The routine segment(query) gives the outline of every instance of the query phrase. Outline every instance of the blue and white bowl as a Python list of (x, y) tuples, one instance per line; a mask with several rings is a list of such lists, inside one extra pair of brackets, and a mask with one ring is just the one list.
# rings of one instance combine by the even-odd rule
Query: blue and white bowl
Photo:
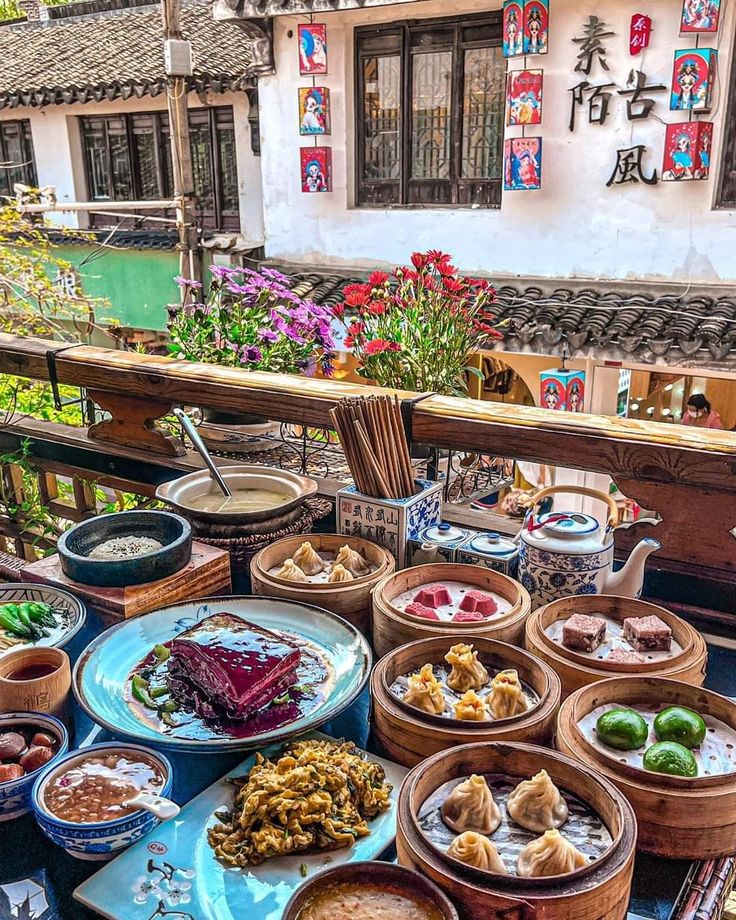
[(68, 733), (62, 722), (56, 718), (47, 714), (36, 712), (9, 712), (0, 715), (0, 733), (14, 730), (16, 726), (33, 726), (56, 737), (60, 743), (57, 752), (49, 763), (17, 779), (0, 783), (0, 822), (12, 820), (31, 811), (31, 793), (35, 781), (47, 767), (52, 766), (68, 751)]
[(88, 758), (91, 754), (136, 752), (144, 755), (158, 764), (165, 779), (164, 785), (160, 791), (161, 796), (168, 796), (172, 785), (172, 768), (170, 762), (162, 755), (144, 746), (124, 743), (102, 743), (71, 752), (56, 761), (38, 777), (33, 788), (31, 802), (35, 818), (41, 829), (52, 842), (60, 846), (69, 854), (79, 859), (100, 861), (109, 859), (147, 834), (160, 823), (159, 819), (147, 811), (141, 810), (108, 821), (84, 823), (72, 822), (58, 818), (45, 807), (44, 794), (48, 782), (59, 773)]

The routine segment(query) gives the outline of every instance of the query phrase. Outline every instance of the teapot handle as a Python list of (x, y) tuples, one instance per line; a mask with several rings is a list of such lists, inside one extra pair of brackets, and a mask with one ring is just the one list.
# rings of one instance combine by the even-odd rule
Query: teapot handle
[(583, 486), (567, 485), (551, 486), (542, 489), (533, 496), (534, 507), (535, 511), (541, 501), (547, 497), (558, 493), (575, 494), (582, 495), (602, 501), (609, 507), (609, 517), (607, 523), (608, 527), (615, 528), (619, 522), (619, 510), (614, 500), (610, 495), (598, 490)]

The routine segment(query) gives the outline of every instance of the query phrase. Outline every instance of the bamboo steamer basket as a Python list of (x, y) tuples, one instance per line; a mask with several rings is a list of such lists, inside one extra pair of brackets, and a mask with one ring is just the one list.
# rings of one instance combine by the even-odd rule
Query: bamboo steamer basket
[[(445, 891), (458, 907), (463, 920), (625, 920), (629, 903), (636, 843), (636, 819), (629, 803), (613, 784), (597, 775), (593, 770), (555, 752), (524, 744), (485, 743), (461, 746), (435, 755), (413, 769), (406, 777), (399, 794), (397, 814), (397, 851), (400, 864), (420, 871)], [(556, 784), (589, 804), (607, 826), (613, 840), (611, 847), (591, 866), (565, 880), (491, 877), (470, 867), (462, 869), (427, 841), (417, 826), (417, 814), (423, 802), (445, 782), (474, 773), (499, 773), (522, 779), (531, 777), (544, 768)]]
[(557, 729), (557, 745), (560, 750), (592, 768), (613, 782), (626, 796), (633, 807), (639, 823), (639, 849), (662, 857), (705, 860), (722, 857), (733, 853), (736, 846), (736, 773), (692, 778), (656, 774), (622, 764), (586, 739), (577, 724), (591, 711), (610, 702), (629, 706), (658, 704), (681, 705), (720, 720), (736, 730), (736, 704), (719, 694), (678, 681), (661, 678), (628, 677), (605, 680), (581, 689), (568, 698), (561, 707)]
[(559, 679), (553, 670), (523, 650), (495, 640), (479, 637), (469, 637), (486, 667), (499, 670), (511, 667), (517, 670), (521, 680), (533, 689), (539, 697), (539, 703), (530, 711), (495, 722), (471, 722), (455, 721), (425, 713), (397, 699), (390, 689), (397, 677), (418, 669), (427, 662), (439, 663), (451, 645), (466, 641), (466, 637), (451, 635), (416, 641), (393, 650), (379, 661), (371, 674), (372, 725), (375, 736), (390, 758), (405, 766), (413, 766), (433, 754), (460, 744), (486, 741), (518, 741), (542, 744), (551, 743), (560, 702), (561, 689)]
[[(377, 544), (356, 536), (317, 533), (285, 537), (260, 550), (251, 561), (251, 586), (254, 595), (286, 598), (293, 601), (307, 602), (326, 609), (344, 618), (366, 635), (370, 635), (371, 619), (371, 593), (377, 582), (395, 571), (395, 560), (390, 552)], [(270, 574), (270, 570), (292, 556), (304, 541), (309, 541), (317, 552), (335, 554), (346, 543), (376, 567), (375, 571), (352, 581), (332, 584), (294, 583)]]
[[(686, 622), (665, 608), (636, 599), (608, 595), (572, 596), (559, 599), (535, 610), (526, 621), (526, 649), (551, 666), (561, 678), (563, 699), (583, 686), (612, 677), (639, 674), (655, 677), (666, 677), (699, 686), (704, 683), (707, 660), (707, 646), (701, 634)], [(655, 615), (671, 627), (674, 640), (683, 648), (681, 653), (661, 662), (612, 663), (566, 648), (552, 640), (546, 633), (546, 629), (556, 621), (568, 618), (576, 613), (605, 616), (622, 623), (625, 618)]]
[[(462, 641), (463, 636), (490, 638), (516, 645), (522, 644), (526, 619), (532, 607), (529, 593), (518, 582), (503, 574), (480, 566), (450, 563), (432, 563), (409, 568), (384, 577), (375, 587), (373, 594), (373, 636), (374, 648), (380, 657), (395, 648), (421, 638), (454, 636), (456, 641)], [(393, 599), (405, 592), (417, 589), (424, 585), (443, 581), (455, 581), (469, 584), (473, 587), (498, 594), (513, 606), (505, 613), (482, 622), (458, 623), (423, 620), (404, 613), (392, 604)]]

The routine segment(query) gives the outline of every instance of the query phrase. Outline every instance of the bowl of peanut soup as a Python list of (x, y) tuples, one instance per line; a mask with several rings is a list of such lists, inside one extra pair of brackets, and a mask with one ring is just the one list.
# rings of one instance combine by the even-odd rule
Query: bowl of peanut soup
[(124, 743), (106, 743), (71, 752), (58, 759), (38, 777), (32, 792), (32, 805), (35, 818), (46, 836), (74, 857), (87, 860), (106, 860), (138, 840), (160, 823), (153, 814), (126, 804), (141, 791), (167, 797), (172, 785), (172, 767), (164, 756), (144, 746)]

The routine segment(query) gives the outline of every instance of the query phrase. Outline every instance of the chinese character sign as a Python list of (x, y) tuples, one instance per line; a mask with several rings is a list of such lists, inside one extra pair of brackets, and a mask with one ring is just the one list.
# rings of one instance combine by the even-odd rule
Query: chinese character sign
[(711, 107), (712, 92), (716, 74), (717, 50), (710, 48), (695, 48), (675, 52), (670, 105), (671, 110), (708, 112)]
[(631, 19), (629, 45), (630, 54), (633, 56), (640, 54), (643, 50), (649, 46), (652, 28), (652, 21), (650, 17), (636, 12)]
[(609, 68), (606, 58), (607, 54), (604, 41), (614, 36), (614, 32), (610, 31), (606, 25), (598, 16), (590, 15), (588, 20), (583, 27), (583, 34), (571, 40), (579, 46), (575, 71), (589, 76), (597, 63), (604, 70), (608, 72)]
[(543, 71), (539, 70), (510, 71), (507, 76), (506, 126), (533, 125), (541, 124), (542, 117), (542, 105)]
[(542, 163), (542, 137), (523, 137), (504, 140), (504, 190), (508, 191), (519, 190), (537, 190), (541, 188)]
[(718, 31), (720, 12), (721, 0), (683, 0), (681, 24), (681, 33), (714, 33)]
[(701, 121), (693, 121), (680, 124), (667, 125), (662, 176), (662, 181), (704, 180), (709, 178), (710, 162), (710, 154), (713, 132), (713, 124)]

